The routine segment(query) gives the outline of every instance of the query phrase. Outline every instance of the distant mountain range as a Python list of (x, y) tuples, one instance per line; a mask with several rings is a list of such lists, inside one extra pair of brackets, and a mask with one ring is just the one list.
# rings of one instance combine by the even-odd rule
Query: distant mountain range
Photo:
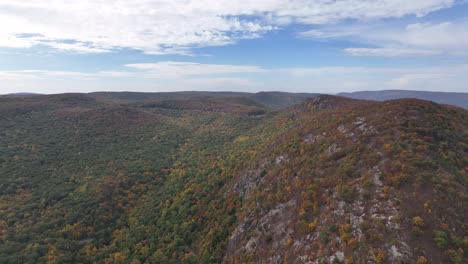
[[(238, 97), (242, 97), (251, 99), (270, 109), (281, 109), (304, 101), (309, 98), (319, 95), (318, 93), (299, 93), (277, 92), (260, 92), (256, 93), (238, 92), (216, 92), (194, 91), (186, 91), (182, 92), (95, 92), (87, 94), (92, 97), (102, 101), (125, 103), (137, 101), (160, 100), (189, 99), (215, 98)], [(347, 97), (357, 99), (381, 101), (397, 99), (410, 98), (433, 101), (437, 103), (453, 105), (468, 109), (468, 93), (444, 92), (416, 91), (404, 90), (383, 90), (379, 91), (367, 91), (349, 92), (338, 93), (337, 96)], [(9, 97), (26, 97), (40, 95), (39, 94), (23, 92), (24, 93), (18, 93), (3, 95)]]
[(0, 96), (9, 97), (20, 97), (31, 96), (40, 95), (42, 94), (32, 93), (24, 92), (21, 92), (17, 93), (13, 93), (2, 95), (0, 95)]
[(348, 93), (340, 93), (337, 95), (341, 96), (348, 97), (356, 99), (360, 99), (382, 101), (395, 99), (408, 98), (413, 98), (432, 101), (443, 104), (448, 104), (462, 107), (468, 110), (468, 93), (442, 92), (416, 91), (402, 90), (384, 90), (380, 91), (363, 91)]
[[(214, 100), (225, 98), (241, 98), (250, 100), (270, 110), (277, 110), (296, 104), (303, 102), (307, 99), (316, 96), (320, 94), (306, 93), (270, 92), (247, 93), (245, 92), (216, 92), (194, 91), (185, 91), (181, 92), (103, 92), (96, 92), (85, 94), (79, 94), (82, 96), (86, 95), (99, 101), (111, 104), (115, 103), (124, 104), (140, 102), (140, 103), (173, 100), (207, 99)], [(42, 100), (48, 95), (29, 93), (15, 93), (13, 94), (0, 95), (0, 98), (11, 97), (19, 98), (23, 97), (27, 100), (28, 97), (40, 96), (37, 98), (31, 100)], [(60, 97), (60, 94), (54, 95), (50, 98), (69, 98), (74, 93), (67, 93)]]

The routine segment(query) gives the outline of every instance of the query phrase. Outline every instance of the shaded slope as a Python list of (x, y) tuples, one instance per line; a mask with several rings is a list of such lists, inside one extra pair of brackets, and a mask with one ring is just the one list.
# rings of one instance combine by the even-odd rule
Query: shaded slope
[(301, 93), (297, 93), (275, 92), (258, 92), (260, 93), (252, 94), (251, 98), (260, 103), (272, 109), (280, 109), (297, 104), (301, 103), (310, 98), (317, 96), (319, 94)]
[(308, 98), (316, 96), (318, 94), (297, 93), (275, 92), (246, 93), (238, 92), (198, 92), (194, 91), (190, 92), (176, 92), (154, 93), (122, 92), (102, 92), (90, 93), (89, 96), (105, 102), (116, 103), (122, 103), (126, 104), (141, 101), (159, 101), (186, 100), (215, 99), (236, 98), (248, 98), (270, 109), (281, 109), (304, 101)]
[(262, 105), (251, 99), (243, 97), (227, 97), (225, 98), (190, 99), (167, 100), (153, 101), (145, 101), (132, 104), (133, 106), (137, 106), (143, 108), (157, 108), (177, 110), (196, 110), (214, 112), (221, 112), (254, 115), (258, 115), (265, 114), (265, 107)]
[(233, 92), (211, 92), (186, 91), (182, 92), (157, 92), (153, 93), (149, 92), (98, 92), (90, 93), (89, 95), (95, 98), (106, 101), (122, 103), (126, 103), (138, 101), (151, 100), (164, 100), (193, 99), (212, 98), (235, 97), (241, 97), (249, 95), (249, 93)]

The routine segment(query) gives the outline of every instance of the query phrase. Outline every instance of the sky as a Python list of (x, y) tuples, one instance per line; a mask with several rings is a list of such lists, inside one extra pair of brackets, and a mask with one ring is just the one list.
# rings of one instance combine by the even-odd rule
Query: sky
[(127, 91), (160, 92), (197, 90), (206, 91), (274, 91), (328, 93), (393, 89), (457, 92), (468, 92), (468, 0), (131, 0), (0, 0), (0, 94), (23, 92), (52, 93), (106, 91)]

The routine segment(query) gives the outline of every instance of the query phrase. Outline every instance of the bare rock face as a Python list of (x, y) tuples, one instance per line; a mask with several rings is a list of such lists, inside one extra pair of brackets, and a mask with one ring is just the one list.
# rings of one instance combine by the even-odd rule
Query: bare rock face
[(330, 145), (324, 152), (328, 155), (332, 154), (340, 150), (341, 150), (336, 143), (334, 143)]
[(330, 109), (334, 108), (336, 103), (336, 99), (330, 96), (326, 95), (320, 95), (309, 100), (317, 109), (322, 110), (326, 109)]
[(257, 168), (250, 170), (248, 170), (241, 174), (238, 181), (234, 185), (234, 189), (233, 187), (234, 192), (238, 193), (240, 197), (245, 198), (249, 196), (257, 187), (265, 176), (268, 167), (272, 165), (280, 166), (289, 160), (289, 155), (285, 154), (286, 155), (281, 155), (276, 157), (273, 163), (265, 159), (259, 164)]
[[(260, 216), (253, 212), (247, 217), (241, 223), (234, 231), (228, 242), (228, 254), (226, 257), (224, 262), (229, 263), (229, 259), (230, 255), (235, 255), (245, 253), (256, 254), (254, 255), (264, 254), (271, 250), (277, 250), (284, 246), (290, 239), (294, 231), (291, 227), (296, 213), (296, 200), (291, 200), (287, 202), (279, 205)], [(281, 263), (279, 255), (270, 257), (271, 263)], [(242, 240), (247, 242), (240, 244)]]
[(275, 158), (275, 163), (276, 165), (280, 165), (285, 162), (288, 161), (289, 157), (288, 155), (282, 155)]
[[(270, 210), (254, 210), (240, 222), (228, 241), (227, 252), (224, 263), (231, 263), (232, 257), (241, 255), (254, 256), (267, 261), (267, 263), (284, 263), (284, 259), (298, 263), (345, 263), (347, 258), (359, 259), (368, 263), (377, 263), (378, 259), (385, 255), (388, 263), (410, 263), (415, 258), (408, 244), (407, 237), (401, 236), (400, 232), (401, 228), (400, 222), (401, 214), (396, 198), (392, 195), (388, 196), (384, 191), (382, 181), (379, 177), (381, 172), (379, 166), (375, 166), (369, 169), (368, 178), (359, 178), (350, 183), (356, 190), (356, 199), (344, 201), (337, 188), (331, 188), (323, 191), (322, 198), (330, 201), (319, 209), (320, 215), (314, 222), (315, 227), (313, 231), (303, 233), (297, 229), (297, 216), (300, 209), (300, 201), (293, 199), (285, 203), (280, 203)], [(379, 242), (370, 250), (365, 244), (373, 238), (368, 237), (369, 230), (375, 230), (389, 239)], [(373, 185), (365, 187), (365, 183)]]
[(303, 141), (306, 143), (312, 144), (317, 142), (321, 139), (326, 135), (326, 133), (315, 135), (311, 133), (312, 134), (309, 134), (303, 137)]
[(234, 186), (234, 191), (238, 193), (240, 197), (244, 198), (249, 196), (250, 194), (257, 186), (261, 181), (265, 175), (266, 173), (266, 168), (269, 164), (268, 160), (263, 160), (260, 164), (256, 169), (246, 171), (240, 176), (238, 181), (237, 182)]

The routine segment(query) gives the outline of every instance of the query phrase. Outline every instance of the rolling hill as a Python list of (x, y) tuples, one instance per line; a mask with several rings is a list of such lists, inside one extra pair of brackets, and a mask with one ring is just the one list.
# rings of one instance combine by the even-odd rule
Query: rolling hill
[(275, 93), (245, 94), (176, 93), (172, 94), (92, 93), (0, 98), (0, 263), (464, 263), (468, 257), (467, 220), (468, 140), (468, 110), (416, 99), (402, 99), (379, 102), (324, 95), (316, 96)]
[(293, 105), (304, 101), (309, 98), (317, 96), (319, 94), (303, 93), (269, 92), (250, 93), (242, 92), (208, 92), (189, 91), (185, 92), (176, 92), (154, 93), (128, 92), (102, 92), (90, 93), (89, 95), (100, 100), (112, 102), (127, 103), (138, 101), (146, 101), (150, 100), (154, 101), (173, 100), (201, 99), (226, 98), (239, 98), (239, 97), (251, 99), (260, 104), (261, 104), (270, 109), (279, 109)]
[(437, 103), (454, 105), (468, 109), (468, 93), (442, 92), (416, 91), (400, 90), (384, 90), (380, 91), (363, 91), (348, 93), (340, 93), (337, 95), (358, 99), (373, 100), (382, 101), (394, 99), (413, 98), (432, 101)]

